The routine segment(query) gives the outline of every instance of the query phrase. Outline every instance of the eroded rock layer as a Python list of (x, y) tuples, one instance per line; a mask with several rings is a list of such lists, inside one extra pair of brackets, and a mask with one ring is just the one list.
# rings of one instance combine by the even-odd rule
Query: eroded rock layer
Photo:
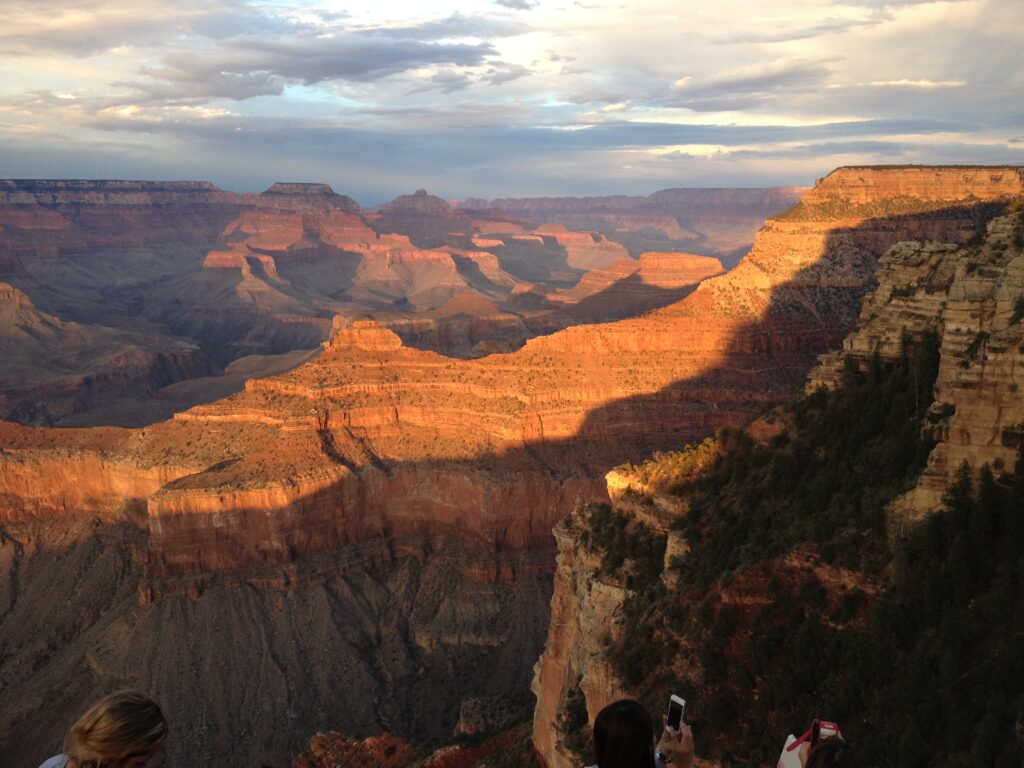
[[(807, 389), (839, 386), (850, 367), (868, 370), (876, 359), (890, 363), (913, 349), (924, 355), (932, 344), (940, 359), (934, 400), (926, 427), (937, 441), (916, 489), (893, 501), (890, 521), (898, 532), (937, 506), (963, 460), (977, 473), (983, 463), (1011, 472), (1024, 421), (1024, 400), (1020, 396), (1024, 306), (1021, 272), (1024, 256), (1024, 215), (1019, 201), (1009, 205), (1010, 214), (991, 218), (1007, 206), (974, 208), (973, 198), (1018, 201), (1024, 196), (1020, 169), (916, 169), (905, 178), (895, 178), (898, 169), (854, 169), (839, 170), (817, 185), (798, 207), (766, 225), (747, 260), (726, 276), (707, 281), (676, 310), (692, 309), (698, 298), (721, 311), (732, 305), (740, 312), (762, 310), (770, 317), (784, 308), (815, 307), (808, 298), (829, 296), (811, 289), (806, 277), (831, 275), (833, 289), (843, 284), (839, 264), (846, 263), (848, 287), (857, 273), (870, 285), (871, 249), (899, 232), (903, 234), (877, 265), (877, 287), (865, 294), (855, 329), (843, 342), (841, 351), (825, 354), (806, 380)], [(537, 697), (533, 741), (548, 765), (564, 768), (580, 764), (580, 744), (571, 742), (572, 733), (587, 732), (598, 710), (619, 696), (637, 694), (618, 675), (608, 651), (626, 631), (625, 601), (630, 597), (629, 575), (609, 574), (608, 550), (594, 542), (595, 528), (587, 522), (588, 510), (581, 508), (554, 529), (559, 551), (552, 603), (552, 619), (545, 650), (535, 668), (533, 690)], [(630, 467), (608, 473), (608, 491), (616, 512), (664, 539), (664, 561), (659, 578), (676, 591), (673, 558), (686, 557), (690, 546), (668, 523), (687, 509), (686, 475), (709, 465), (721, 448), (710, 443), (690, 451), (673, 481), (685, 489), (668, 495)], [(769, 572), (782, 583), (808, 567), (800, 552), (749, 569), (715, 587), (738, 592), (747, 608), (771, 601), (759, 579)], [(754, 441), (767, 441), (785, 430), (785, 423), (768, 419), (749, 424), (747, 432)], [(826, 576), (835, 591), (877, 588), (837, 568)], [(791, 276), (768, 295), (740, 288), (739, 280), (756, 285), (755, 274), (767, 285), (784, 273)], [(838, 292), (818, 306), (851, 318), (856, 304), (831, 304)], [(687, 627), (682, 624), (669, 644), (686, 644)], [(645, 674), (668, 662), (645, 658)], [(634, 552), (627, 552), (625, 574), (635, 573)], [(919, 213), (940, 199), (946, 202), (928, 215)], [(676, 677), (693, 671), (673, 668), (665, 673)], [(830, 570), (815, 562), (817, 579)], [(844, 213), (838, 227), (829, 218)], [(857, 211), (873, 214), (859, 220)], [(825, 221), (832, 232), (814, 223)]]
[(1024, 400), (1020, 393), (1024, 378), (1024, 215), (1019, 210), (991, 221), (983, 235), (962, 246), (924, 242), (903, 242), (888, 252), (881, 262), (878, 288), (866, 298), (856, 331), (844, 340), (843, 351), (822, 356), (822, 365), (812, 373), (809, 386), (834, 386), (841, 379), (843, 367), (851, 359), (866, 367), (872, 358), (899, 359), (908, 341), (932, 335), (941, 362), (928, 426), (937, 442), (917, 488), (897, 505), (900, 518), (915, 519), (940, 506), (942, 494), (963, 461), (976, 472), (986, 463), (998, 470), (1012, 471), (1018, 447), (1024, 437)]
[[(814, 357), (851, 328), (880, 254), (895, 242), (928, 235), (962, 239), (1004, 206), (1012, 191), (987, 179), (1016, 170), (930, 168), (928, 177), (957, 177), (926, 205), (906, 195), (849, 203), (846, 170), (819, 181), (815, 201), (768, 222), (744, 263), (669, 306), (630, 320), (576, 327), (528, 340), (519, 350), (465, 361), (410, 347), (380, 322), (338, 317), (321, 354), (293, 371), (248, 381), (242, 391), (140, 430), (46, 430), (3, 425), (0, 429), (0, 492), (6, 610), (0, 617), (0, 638), (17, 653), (4, 658), (1, 734), (19, 733), (18, 743), (0, 743), (19, 767), (27, 764), (60, 729), (54, 712), (72, 713), (109, 681), (163, 690), (184, 740), (168, 746), (168, 760), (186, 765), (271, 763), (306, 743), (311, 732), (331, 726), (358, 737), (386, 730), (419, 738), (452, 733), (463, 701), (524, 689), (545, 634), (553, 555), (550, 530), (578, 502), (604, 498), (607, 468), (742, 422), (760, 404), (783, 396), (804, 377)], [(266, 285), (287, 279), (283, 257), (302, 254), (289, 218), (247, 219), (225, 237), (219, 252), (240, 243), (257, 256), (244, 262)], [(543, 247), (546, 235), (502, 235), (495, 254), (509, 274), (528, 267), (507, 253)], [(892, 170), (855, 169), (884, 189)], [(272, 248), (273, 271), (249, 244), (255, 239)], [(94, 579), (81, 576), (100, 551), (105, 564)], [(195, 755), (185, 744), (210, 743), (209, 753)], [(307, 217), (300, 240), (311, 241)]]

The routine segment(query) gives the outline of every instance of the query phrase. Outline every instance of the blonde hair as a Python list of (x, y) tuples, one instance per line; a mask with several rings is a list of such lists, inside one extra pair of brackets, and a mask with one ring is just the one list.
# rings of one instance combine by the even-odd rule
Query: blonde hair
[(64, 753), (69, 757), (69, 764), (82, 768), (98, 767), (108, 761), (116, 761), (155, 753), (167, 736), (167, 723), (159, 706), (145, 694), (132, 690), (122, 690), (108, 695), (90, 707), (68, 731), (64, 743)]

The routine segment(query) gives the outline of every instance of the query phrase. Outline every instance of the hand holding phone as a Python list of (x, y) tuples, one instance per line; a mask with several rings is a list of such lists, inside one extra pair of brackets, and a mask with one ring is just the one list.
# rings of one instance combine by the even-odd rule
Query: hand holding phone
[(686, 701), (680, 697), (673, 694), (670, 698), (668, 710), (666, 727), (674, 732), (678, 732), (685, 712)]

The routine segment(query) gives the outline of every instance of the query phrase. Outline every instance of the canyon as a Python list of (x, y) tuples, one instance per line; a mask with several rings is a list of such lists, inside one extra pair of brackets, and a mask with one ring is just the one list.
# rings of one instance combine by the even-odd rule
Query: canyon
[[(682, 290), (636, 289), (624, 304), (610, 296), (597, 316), (589, 309), (573, 314), (564, 295), (588, 270), (605, 268), (629, 255), (626, 248), (600, 234), (483, 213), (476, 219), (421, 190), (371, 212), (323, 184), (276, 183), (260, 194), (233, 194), (203, 182), (0, 180), (0, 281), (12, 288), (0, 294), (5, 330), (4, 352), (19, 382), (29, 375), (32, 386), (2, 381), (0, 417), (18, 422), (54, 426), (141, 426), (168, 418), (174, 413), (239, 389), (244, 378), (283, 371), (316, 351), (329, 334), (334, 317), (374, 318), (395, 329), (408, 344), (462, 358), (518, 349), (526, 340), (588, 320), (622, 318), (681, 299)], [(734, 228), (747, 221), (748, 210), (724, 208), (708, 228)], [(42, 326), (61, 354), (37, 357), (39, 345), (24, 328)], [(23, 300), (46, 318), (26, 319)], [(660, 250), (671, 253), (679, 250), (664, 242)]]
[(560, 225), (579, 230), (592, 230), (623, 244), (635, 257), (644, 250), (681, 250), (719, 257), (730, 268), (744, 255), (754, 234), (765, 219), (797, 203), (807, 187), (776, 187), (740, 189), (697, 189), (677, 188), (661, 190), (645, 197), (620, 195), (616, 196), (570, 198), (507, 198), (488, 201), (474, 198), (462, 201), (458, 207), (468, 213), (522, 217), (538, 224)]
[[(567, 764), (550, 729), (587, 657), (623, 596), (574, 571), (567, 529), (558, 522), (581, 503), (608, 500), (607, 470), (739, 425), (801, 385), (816, 360), (866, 318), (892, 270), (902, 269), (897, 297), (911, 308), (928, 303), (949, 266), (929, 267), (946, 250), (909, 241), (965, 242), (1024, 193), (1023, 173), (1017, 168), (842, 168), (823, 178), (794, 207), (767, 220), (740, 264), (723, 274), (723, 260), (674, 248), (627, 259), (628, 247), (599, 231), (577, 233), (529, 220), (498, 223), (419, 192), (377, 212), (364, 212), (327, 189), (275, 184), (257, 204), (201, 186), (179, 190), (185, 217), (194, 198), (217, 201), (222, 218), (206, 228), (195, 271), (173, 276), (169, 254), (153, 253), (151, 269), (183, 297), (200, 296), (209, 313), (150, 294), (145, 311), (166, 335), (212, 329), (198, 349), (216, 366), (296, 352), (315, 340), (323, 345), (294, 368), (260, 376), (262, 361), (238, 373), (239, 391), (140, 426), (67, 429), (0, 423), (0, 678), (4, 682), (0, 746), (17, 766), (28, 765), (64, 728), (60, 721), (114, 682), (161, 691), (180, 735), (166, 750), (169, 764), (280, 764), (323, 729), (361, 738), (385, 731), (414, 741), (449, 737), (469, 700), (512, 699), (526, 690), (539, 656), (534, 742), (550, 766)], [(945, 308), (977, 366), (990, 356), (1002, 382), (1016, 376), (1014, 342), (1007, 330), (1020, 270), (1003, 273), (999, 260), (1014, 255), (1005, 219), (996, 219), (976, 261)], [(42, 291), (37, 251), (26, 246), (28, 229), (3, 222), (11, 286), (0, 297), (41, 324), (116, 327), (115, 316), (63, 309), (68, 319), (51, 320), (60, 282)], [(987, 400), (937, 419), (936, 473), (957, 462), (973, 439), (1014, 441), (1014, 415), (1003, 407), (1007, 383)], [(588, 714), (616, 683), (597, 665), (586, 688)], [(28, 206), (34, 226), (50, 215), (34, 187)], [(59, 205), (70, 192), (51, 182), (43, 202)], [(593, 584), (599, 604), (587, 607), (576, 596)], [(945, 401), (957, 405), (959, 387), (949, 386)], [(1005, 411), (988, 433), (977, 425)], [(962, 381), (981, 374), (955, 364)], [(992, 310), (973, 315), (978, 295)], [(128, 185), (124, 205), (143, 192)]]
[[(659, 454), (640, 465), (624, 465), (607, 474), (608, 514), (620, 516), (624, 529), (647, 531), (660, 541), (653, 589), (666, 596), (640, 610), (656, 616), (652, 653), (640, 656), (639, 680), (627, 681), (616, 653), (633, 641), (626, 638), (642, 600), (634, 586), (643, 553), (635, 544), (620, 571), (609, 566), (608, 543), (601, 543), (595, 507), (582, 505), (553, 529), (558, 549), (549, 635), (534, 672), (533, 690), (538, 699), (533, 722), (533, 743), (549, 768), (576, 766), (587, 752), (577, 733), (588, 733), (599, 710), (616, 698), (640, 696), (657, 708), (667, 695), (666, 682), (698, 699), (697, 717), (704, 729), (732, 734), (727, 750), (741, 749), (734, 715), (714, 708), (712, 687), (729, 689), (728, 668), (739, 681), (758, 673), (743, 669), (758, 638), (778, 637), (780, 632), (764, 625), (774, 590), (783, 585), (790, 611), (801, 610), (802, 593), (815, 595), (810, 611), (829, 617), (840, 630), (862, 633), (869, 614), (860, 606), (852, 618), (841, 619), (840, 601), (859, 606), (875, 602), (894, 574), (836, 566), (819, 546), (803, 540), (783, 557), (768, 551), (705, 586), (680, 582), (680, 563), (691, 558), (695, 543), (680, 524), (702, 500), (700, 478), (714, 467), (727, 474), (732, 460), (721, 440), (710, 440), (676, 454)], [(1019, 389), (1024, 383), (1024, 201), (1017, 192), (1006, 214), (989, 220), (971, 238), (952, 243), (924, 238), (899, 242), (887, 250), (877, 266), (877, 284), (866, 295), (854, 328), (838, 349), (821, 355), (805, 380), (804, 397), (843, 389), (857, 372), (866, 376), (935, 353), (937, 377), (930, 398), (913, 406), (923, 417), (917, 425), (932, 450), (907, 491), (895, 494), (885, 506), (885, 526), (893, 549), (950, 502), (946, 494), (965, 471), (978, 484), (988, 470), (1018, 477), (1024, 408)], [(747, 423), (745, 433), (754, 443), (787, 446), (799, 417), (779, 407)], [(878, 205), (877, 188), (850, 183), (829, 199), (816, 187), (800, 205), (835, 205), (840, 198), (858, 205)], [(755, 690), (736, 682), (730, 695), (739, 712), (757, 712), (758, 700), (786, 699), (761, 678)], [(893, 194), (925, 198), (950, 191), (943, 179), (906, 191), (907, 176), (892, 180)], [(707, 676), (714, 654), (700, 648), (710, 637), (729, 658), (727, 667)], [(794, 698), (821, 707), (822, 694), (808, 689)], [(784, 653), (784, 677), (792, 676), (792, 655)], [(739, 639), (732, 642), (716, 633), (734, 631)], [(808, 578), (828, 589), (809, 590)], [(704, 595), (701, 605), (681, 605)], [(724, 747), (712, 744), (709, 749), (720, 756)], [(927, 173), (911, 168), (910, 179)], [(743, 464), (738, 476), (753, 470)], [(923, 692), (908, 693), (915, 702)]]

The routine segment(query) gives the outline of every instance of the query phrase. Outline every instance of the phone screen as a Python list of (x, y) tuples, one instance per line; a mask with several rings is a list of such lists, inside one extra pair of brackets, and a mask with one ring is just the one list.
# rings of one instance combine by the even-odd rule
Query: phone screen
[(667, 726), (678, 731), (682, 718), (685, 705), (685, 701), (673, 695), (670, 700), (667, 718)]

